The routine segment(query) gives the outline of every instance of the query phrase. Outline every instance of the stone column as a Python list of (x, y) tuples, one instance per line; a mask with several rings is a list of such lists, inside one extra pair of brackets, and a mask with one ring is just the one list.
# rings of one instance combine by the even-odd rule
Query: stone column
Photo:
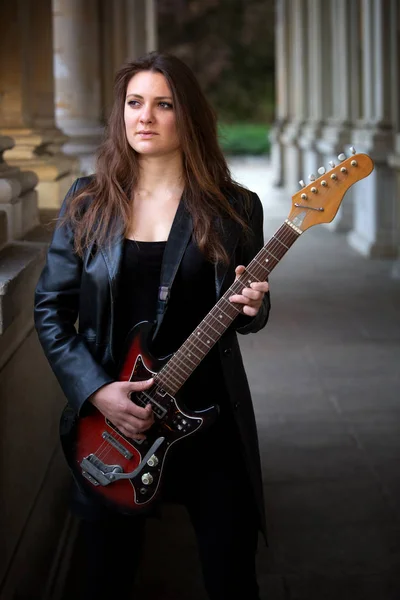
[(125, 23), (126, 31), (126, 41), (127, 57), (133, 59), (143, 54), (157, 49), (158, 42), (157, 39), (157, 9), (155, 0), (126, 0), (126, 19)]
[(329, 0), (321, 3), (320, 0), (308, 0), (309, 25), (308, 30), (309, 39), (308, 68), (309, 77), (308, 88), (308, 112), (309, 116), (303, 127), (299, 141), (299, 146), (303, 149), (304, 181), (309, 174), (316, 174), (322, 163), (322, 157), (318, 150), (317, 143), (321, 137), (322, 129), (326, 119), (331, 115), (332, 105), (332, 67), (331, 40), (332, 32), (330, 27), (331, 19), (331, 8)]
[(290, 83), (289, 108), (290, 120), (285, 127), (281, 137), (282, 142), (285, 148), (284, 155), (285, 184), (292, 193), (297, 190), (299, 180), (304, 177), (301, 151), (298, 143), (301, 130), (307, 116), (307, 107), (308, 80), (309, 74), (307, 65), (308, 49), (307, 4), (306, 0), (292, 0), (289, 5), (289, 11), (288, 18), (290, 25), (289, 39), (291, 44), (290, 51), (289, 71)]
[(65, 138), (55, 126), (52, 66), (52, 41), (51, 0), (42, 0), (38, 3), (30, 0), (1, 3), (0, 14), (0, 77), (3, 93), (0, 108), (0, 133), (13, 138), (16, 144), (4, 152), (4, 156), (10, 166), (20, 167), (24, 171), (34, 171), (39, 179), (38, 190), (40, 207), (58, 207), (76, 175), (75, 168), (75, 161), (67, 157), (60, 151), (60, 147)]
[[(360, 7), (358, 3), (345, 0), (332, 0), (330, 4), (330, 16), (326, 19), (324, 32), (330, 40), (331, 48), (329, 60), (325, 66), (325, 74), (330, 90), (330, 99), (327, 103), (328, 111), (328, 118), (321, 132), (321, 136), (317, 143), (323, 165), (329, 169), (328, 164), (332, 159), (337, 163), (337, 156), (351, 143), (352, 128), (355, 121), (359, 116), (359, 101), (358, 96), (361, 83), (361, 74), (358, 56), (359, 48)], [(329, 229), (337, 231), (349, 231), (353, 224), (353, 188), (349, 189), (333, 222), (326, 225)]]
[(100, 76), (100, 53), (98, 4), (96, 0), (53, 0), (54, 77), (55, 81), (55, 113), (57, 125), (69, 138), (62, 150), (68, 155), (77, 156), (80, 162), (80, 171), (85, 174), (94, 172), (95, 154), (103, 136), (101, 83)]
[(285, 182), (284, 161), (284, 148), (281, 139), (282, 133), (287, 123), (289, 116), (289, 41), (288, 32), (289, 28), (288, 9), (288, 4), (290, 0), (279, 0), (276, 3), (276, 18), (275, 39), (276, 57), (275, 70), (276, 92), (276, 118), (270, 134), (271, 148), (271, 160), (274, 177), (273, 185), (278, 186), (283, 186)]
[(157, 27), (158, 23), (157, 14), (157, 4), (156, 0), (148, 0), (146, 3), (146, 51), (149, 52), (158, 49), (158, 38)]
[(155, 0), (120, 0), (114, 3), (107, 0), (100, 0), (102, 61), (103, 87), (103, 94), (105, 110), (107, 116), (113, 101), (113, 81), (115, 73), (122, 64), (128, 60), (132, 60), (149, 51), (157, 50), (157, 13)]
[[(397, 133), (396, 137), (395, 150), (393, 154), (389, 155), (389, 165), (395, 169), (395, 173), (397, 185), (396, 195), (397, 197), (397, 209), (396, 211), (397, 223), (394, 223), (394, 229), (395, 243), (397, 243), (397, 258), (394, 262), (392, 269), (392, 275), (394, 279), (400, 279), (400, 133)], [(395, 228), (397, 224), (397, 232)]]
[(367, 152), (375, 162), (375, 169), (369, 177), (353, 186), (354, 208), (354, 227), (348, 236), (349, 244), (365, 256), (391, 258), (398, 255), (398, 206), (395, 173), (388, 163), (388, 156), (393, 152), (396, 112), (393, 83), (396, 78), (398, 67), (397, 28), (398, 9), (396, 0), (387, 0), (384, 4), (378, 0), (362, 0), (362, 65), (364, 75), (362, 93), (362, 118), (354, 132), (353, 142), (358, 151)]

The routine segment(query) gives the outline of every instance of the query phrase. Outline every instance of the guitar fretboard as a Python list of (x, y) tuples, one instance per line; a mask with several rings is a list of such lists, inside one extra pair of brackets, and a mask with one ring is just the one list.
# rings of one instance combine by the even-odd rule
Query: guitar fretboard
[(234, 294), (240, 294), (244, 287), (248, 287), (253, 282), (266, 281), (271, 272), (299, 236), (301, 232), (285, 222), (249, 264), (243, 273), (229, 288), (192, 333), (155, 377), (155, 383), (173, 396), (177, 392), (242, 310), (243, 305), (230, 302), (228, 298)]

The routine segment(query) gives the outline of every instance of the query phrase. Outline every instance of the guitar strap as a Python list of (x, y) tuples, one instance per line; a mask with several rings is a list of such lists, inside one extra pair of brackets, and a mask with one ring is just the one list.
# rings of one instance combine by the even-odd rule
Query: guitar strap
[(171, 229), (163, 256), (161, 271), (157, 305), (156, 324), (153, 339), (158, 332), (165, 314), (173, 282), (192, 234), (193, 225), (191, 216), (185, 206), (184, 198), (182, 197), (177, 210)]

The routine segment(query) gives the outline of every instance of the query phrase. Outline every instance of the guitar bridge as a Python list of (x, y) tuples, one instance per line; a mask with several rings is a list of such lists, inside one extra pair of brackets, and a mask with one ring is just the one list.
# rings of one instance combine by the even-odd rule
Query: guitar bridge
[(115, 474), (124, 472), (120, 465), (107, 465), (97, 458), (95, 454), (91, 454), (84, 458), (80, 464), (84, 476), (95, 485), (101, 485), (106, 486), (114, 480)]

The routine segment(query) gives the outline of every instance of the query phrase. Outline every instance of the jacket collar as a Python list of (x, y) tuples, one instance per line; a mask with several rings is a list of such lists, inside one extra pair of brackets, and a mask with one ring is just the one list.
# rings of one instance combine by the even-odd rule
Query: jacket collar
[[(170, 291), (183, 256), (192, 234), (193, 228), (192, 218), (185, 205), (184, 197), (182, 197), (177, 209), (165, 249), (162, 268), (157, 313), (157, 318), (155, 335), (159, 329), (164, 316)], [(116, 289), (122, 256), (124, 237), (122, 219), (117, 225), (117, 233), (112, 243), (103, 247), (101, 251), (107, 268), (111, 286), (111, 293), (115, 296)], [(239, 224), (228, 218), (221, 218), (219, 226), (223, 244), (231, 261), (241, 233)], [(216, 301), (220, 297), (222, 286), (228, 270), (228, 265), (219, 263), (215, 267)], [(232, 196), (229, 201), (234, 202)]]
[[(157, 313), (157, 323), (156, 330), (158, 330), (162, 322), (171, 288), (184, 253), (191, 236), (193, 227), (191, 216), (185, 206), (184, 198), (182, 197), (176, 212), (166, 246), (163, 258)], [(107, 269), (111, 285), (111, 293), (115, 298), (117, 288), (122, 256), (124, 237), (124, 231), (122, 219), (117, 224), (117, 233), (111, 243), (101, 248), (101, 253), (104, 259)]]

